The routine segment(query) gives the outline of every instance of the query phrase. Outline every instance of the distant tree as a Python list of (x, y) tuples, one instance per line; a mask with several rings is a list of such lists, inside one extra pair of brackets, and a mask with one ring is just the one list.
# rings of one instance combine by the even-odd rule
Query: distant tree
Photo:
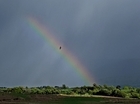
[(19, 86), (20, 87), (6, 88), (2, 88), (1, 86), (0, 91), (0, 93), (4, 94), (7, 93), (15, 93), (24, 94), (22, 93), (27, 94), (68, 94), (72, 95), (76, 94), (93, 95), (105, 95), (127, 98), (140, 98), (140, 88), (137, 88), (129, 86), (125, 86), (121, 88), (121, 86), (117, 85), (119, 86), (114, 86), (100, 85), (96, 85), (94, 82), (93, 86), (85, 86), (69, 88), (64, 84), (61, 86), (60, 87), (58, 86), (53, 87), (49, 86), (32, 87), (31, 88)]
[(93, 88), (97, 88), (97, 84), (95, 82), (93, 85)]
[(119, 85), (116, 86), (117, 89), (121, 89), (121, 86)]
[(108, 96), (112, 94), (112, 91), (108, 89), (104, 89), (106, 88), (102, 89), (96, 94), (103, 95), (104, 95)]
[(132, 98), (140, 98), (140, 94), (135, 92), (132, 92), (131, 95)]
[(59, 86), (55, 86), (56, 89), (60, 89), (60, 87)]
[(37, 94), (37, 88), (33, 87), (31, 89), (31, 94)]
[(93, 95), (93, 90), (89, 90), (88, 93), (89, 95)]
[(105, 83), (103, 86), (106, 90), (108, 87)]
[(113, 91), (112, 95), (117, 97), (121, 97), (125, 98), (127, 96), (127, 92), (126, 94), (125, 92), (118, 89), (117, 89)]
[(53, 87), (49, 86), (44, 87), (47, 89), (51, 89)]
[(137, 88), (136, 91), (138, 93), (140, 93), (140, 88)]
[(93, 90), (93, 86), (88, 86), (86, 87), (88, 91), (91, 90)]
[(20, 86), (19, 87), (15, 87), (11, 89), (11, 93), (24, 93), (24, 88)]
[(62, 89), (66, 89), (67, 88), (65, 84), (63, 84), (62, 87)]
[(98, 93), (100, 90), (97, 88), (93, 89), (93, 95), (99, 94)]

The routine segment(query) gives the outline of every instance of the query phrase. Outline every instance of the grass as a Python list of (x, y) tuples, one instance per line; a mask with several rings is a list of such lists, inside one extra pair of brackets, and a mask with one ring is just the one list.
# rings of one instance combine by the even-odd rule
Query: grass
[(96, 97), (90, 97), (80, 96), (82, 97), (78, 96), (67, 96), (65, 97), (60, 99), (56, 101), (51, 101), (48, 103), (43, 103), (46, 104), (140, 104), (140, 100), (138, 99), (124, 99), (114, 98), (110, 98)]
[[(128, 99), (120, 98), (116, 98), (101, 96), (82, 96), (78, 95), (74, 96), (70, 95), (71, 96), (59, 95), (37, 95), (33, 96), (29, 94), (22, 94), (13, 93), (9, 94), (6, 94), (12, 96), (10, 97), (7, 99), (11, 98), (12, 100), (12, 97), (14, 98), (18, 97), (16, 98), (22, 98), (24, 99), (23, 101), (22, 99), (17, 101), (11, 100), (14, 102), (8, 101), (4, 102), (0, 102), (0, 104), (140, 104), (140, 99)], [(6, 100), (6, 97), (5, 98)]]
[(16, 93), (11, 93), (12, 96), (23, 98), (25, 100), (30, 100), (30, 98), (28, 94), (24, 94)]
[(101, 98), (87, 97), (74, 97), (70, 96), (72, 97), (68, 96), (70, 97), (65, 97), (56, 101), (52, 101), (47, 104), (91, 104), (92, 103), (97, 104), (101, 104), (102, 101), (105, 101), (105, 99)]

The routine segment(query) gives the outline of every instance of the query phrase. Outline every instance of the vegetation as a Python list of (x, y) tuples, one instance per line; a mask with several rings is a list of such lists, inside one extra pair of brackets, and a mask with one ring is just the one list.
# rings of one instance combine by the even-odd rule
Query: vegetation
[[(102, 98), (98, 98), (88, 97), (76, 97), (70, 96), (72, 97), (66, 97), (62, 99), (58, 99), (60, 100), (50, 102), (49, 104), (92, 104), (90, 103), (94, 104), (92, 103), (97, 104), (105, 104), (106, 101), (107, 103), (107, 100)], [(102, 102), (104, 101), (104, 103), (101, 103)]]
[(110, 96), (126, 98), (140, 98), (140, 88), (131, 87), (127, 86), (125, 86), (121, 88), (121, 86), (113, 86), (101, 85), (93, 84), (93, 86), (88, 86), (74, 87), (70, 88), (68, 87), (64, 84), (61, 86), (53, 86), (55, 87), (49, 86), (33, 87), (27, 88), (29, 87), (22, 87), (22, 86), (10, 88), (2, 87), (0, 87), (0, 93), (7, 93), (16, 95), (20, 95), (24, 97), (27, 97), (24, 95), (33, 94), (40, 94), (44, 95), (53, 94), (57, 94), (74, 95), (90, 95), (88, 96), (97, 95)]

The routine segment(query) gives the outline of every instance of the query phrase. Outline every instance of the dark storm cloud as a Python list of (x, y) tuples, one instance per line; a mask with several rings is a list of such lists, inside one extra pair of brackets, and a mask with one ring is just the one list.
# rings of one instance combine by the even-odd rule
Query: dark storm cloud
[(4, 26), (5, 27), (6, 23), (8, 26), (14, 17), (15, 18), (16, 13), (17, 14), (19, 6), (19, 1), (15, 0), (11, 1), (7, 0), (1, 0), (0, 3), (0, 28), (1, 32)]
[[(74, 70), (71, 70), (72, 67), (66, 62), (64, 58), (57, 53), (55, 51), (52, 47), (37, 35), (37, 33), (31, 29), (28, 25), (26, 20), (26, 16), (31, 16), (36, 18), (45, 25), (51, 30), (53, 35), (65, 45), (81, 62), (90, 72), (97, 81), (102, 84), (122, 84), (120, 85), (131, 84), (135, 85), (140, 82), (136, 80), (139, 72), (140, 54), (139, 42), (140, 36), (140, 16), (139, 9), (140, 0), (131, 1), (133, 0), (106, 0), (102, 1), (96, 0), (43, 0), (40, 1), (36, 0), (14, 0), (10, 1), (6, 0), (1, 0), (0, 3), (0, 59), (0, 77), (1, 85), (7, 86), (24, 85), (30, 85), (28, 86), (48, 84), (53, 85), (60, 85), (65, 83), (71, 86), (80, 85), (84, 84)], [(70, 77), (73, 76), (73, 79)], [(69, 76), (67, 75), (69, 72)]]

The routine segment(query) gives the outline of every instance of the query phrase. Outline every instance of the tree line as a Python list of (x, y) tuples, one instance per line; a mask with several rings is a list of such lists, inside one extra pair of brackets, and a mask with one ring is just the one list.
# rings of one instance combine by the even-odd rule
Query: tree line
[(112, 96), (116, 97), (131, 98), (140, 98), (140, 88), (130, 87), (132, 86), (126, 86), (122, 87), (118, 85), (119, 86), (114, 86), (100, 85), (94, 84), (91, 86), (72, 87), (71, 88), (67, 86), (64, 84), (61, 86), (53, 86), (55, 87), (49, 86), (32, 87), (22, 87), (22, 86), (10, 88), (4, 87), (0, 87), (0, 93), (12, 93), (29, 94), (58, 94), (75, 95), (97, 95)]

